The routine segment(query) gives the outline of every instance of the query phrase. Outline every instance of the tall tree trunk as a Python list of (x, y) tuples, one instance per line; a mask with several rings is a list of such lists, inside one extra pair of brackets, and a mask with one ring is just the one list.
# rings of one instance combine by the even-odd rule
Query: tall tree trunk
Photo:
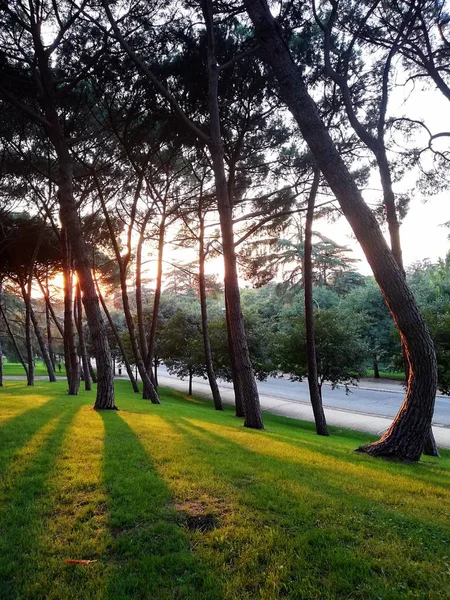
[[(122, 340), (115, 324), (112, 318), (102, 294), (98, 284), (97, 280), (95, 279), (98, 295), (104, 312), (114, 336), (117, 344), (121, 353), (123, 361), (134, 392), (139, 394), (139, 388), (131, 366), (126, 353)], [(94, 276), (95, 278), (95, 271)]]
[(233, 228), (232, 205), (232, 200), (229, 196), (225, 172), (218, 99), (218, 85), (219, 71), (215, 54), (215, 43), (212, 0), (202, 0), (201, 4), (208, 36), (208, 93), (211, 139), (209, 145), (214, 175), (223, 248), (225, 278), (225, 294), (227, 301), (227, 317), (229, 321), (229, 331), (231, 335), (231, 345), (235, 363), (235, 375), (238, 379), (244, 405), (245, 418), (244, 426), (257, 429), (264, 429), (258, 392), (248, 349), (241, 306)]
[(423, 450), (425, 441), (429, 431), (433, 414), (437, 382), (437, 372), (435, 352), (429, 332), (395, 258), (389, 249), (373, 214), (362, 198), (361, 194), (331, 139), (312, 99), (309, 95), (300, 70), (294, 63), (279, 26), (272, 16), (265, 0), (243, 0), (265, 53), (265, 58), (272, 67), (278, 82), (282, 97), (296, 120), (304, 138), (335, 195), (363, 250), (384, 296), (389, 309), (399, 330), (409, 364), (410, 374), (406, 395), (402, 405), (391, 426), (378, 442), (364, 446), (360, 450), (375, 456), (382, 456), (408, 460), (418, 460)]
[(192, 384), (193, 374), (191, 368), (189, 371), (189, 378), (188, 395), (191, 396), (192, 396)]
[(136, 307), (138, 329), (139, 343), (141, 355), (142, 357), (146, 357), (148, 351), (143, 312), (142, 291), (142, 251), (146, 226), (151, 215), (151, 211), (148, 211), (141, 226), (139, 237), (136, 250), (136, 263), (135, 270), (136, 274), (135, 281)]
[(238, 375), (238, 372), (236, 364), (235, 356), (232, 345), (232, 338), (230, 328), (230, 320), (228, 316), (228, 305), (225, 295), (225, 304), (227, 332), (228, 348), (232, 378), (235, 401), (235, 413), (236, 417), (243, 418), (245, 417), (245, 413), (243, 396), (240, 379)]
[(46, 344), (40, 327), (35, 314), (32, 306), (30, 301), (30, 316), (34, 329), (35, 335), (39, 345), (44, 362), (46, 366), (50, 382), (56, 382), (56, 379), (52, 361), (50, 355), (49, 350)]
[(47, 337), (47, 344), (51, 361), (53, 366), (54, 372), (56, 367), (55, 362), (55, 356), (53, 348), (53, 339), (50, 315), (51, 317), (50, 308), (50, 302), (46, 300), (50, 297), (49, 287), (48, 270), (46, 276), (46, 286), (45, 284), (46, 292), (44, 295), (45, 303), (46, 331)]
[(203, 343), (204, 347), (205, 363), (208, 379), (213, 397), (215, 410), (223, 410), (222, 402), (214, 370), (208, 324), (207, 303), (206, 293), (205, 270), (205, 259), (204, 236), (205, 229), (204, 224), (204, 220), (200, 207), (199, 214), (200, 225), (199, 240), (199, 287), (201, 311), (201, 316)]
[(156, 387), (158, 387), (158, 370), (159, 360), (157, 356), (155, 356), (154, 359), (154, 379)]
[(31, 327), (32, 323), (31, 318), (31, 299), (26, 288), (25, 283), (21, 283), (21, 289), (25, 307), (25, 341), (27, 360), (27, 386), (34, 386), (34, 361), (32, 339), (32, 332)]
[(18, 358), (24, 369), (28, 381), (28, 368), (25, 360), (16, 341), (14, 333), (11, 328), (7, 319), (6, 313), (0, 304), (0, 313), (2, 316), (6, 326), (8, 334), (13, 344), (16, 353)]
[(305, 321), (308, 370), (308, 382), (311, 402), (315, 421), (316, 431), (318, 435), (329, 436), (318, 381), (318, 376), (315, 339), (313, 287), (312, 256), (312, 229), (314, 214), (315, 199), (317, 194), (320, 177), (320, 171), (315, 169), (313, 182), (308, 201), (305, 228), (303, 277), (304, 283)]
[(61, 224), (66, 234), (74, 261), (79, 283), (83, 293), (83, 302), (90, 332), (98, 371), (98, 380), (95, 409), (115, 409), (114, 386), (109, 345), (106, 331), (94, 285), (91, 269), (89, 252), (83, 234), (73, 190), (73, 165), (69, 147), (57, 108), (57, 85), (54, 79), (49, 54), (42, 43), (40, 25), (33, 14), (31, 20), (31, 30), (40, 78), (40, 89), (39, 100), (46, 118), (44, 124), (49, 138), (55, 150), (58, 162), (58, 196)]
[[(145, 364), (147, 372), (152, 375), (153, 358), (155, 354), (157, 329), (162, 286), (163, 262), (163, 256), (166, 227), (166, 207), (164, 204), (163, 209), (163, 213), (159, 227), (158, 248), (157, 273), (156, 283), (154, 297), (152, 318), (149, 336), (148, 340), (147, 353)], [(148, 391), (144, 383), (144, 397), (148, 397)]]
[(79, 350), (82, 362), (84, 378), (84, 385), (86, 391), (91, 391), (92, 388), (89, 368), (88, 361), (87, 351), (84, 337), (83, 322), (83, 312), (81, 294), (81, 290), (79, 284), (77, 284), (76, 289), (76, 297), (75, 299), (77, 307), (77, 317), (76, 324), (78, 333), (79, 345)]
[(3, 387), (3, 356), (2, 349), (1, 336), (0, 338), (0, 387)]
[(64, 352), (66, 373), (68, 384), (68, 395), (78, 395), (80, 381), (79, 364), (76, 348), (75, 335), (73, 316), (73, 282), (71, 264), (72, 265), (70, 244), (68, 238), (65, 228), (63, 226), (61, 234), (64, 296), (64, 333), (63, 337), (64, 343)]

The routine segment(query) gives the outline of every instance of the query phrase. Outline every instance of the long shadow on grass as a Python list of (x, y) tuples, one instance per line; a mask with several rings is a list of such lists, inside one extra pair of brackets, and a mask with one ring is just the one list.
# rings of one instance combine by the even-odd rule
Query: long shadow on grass
[[(226, 484), (253, 513), (254, 525), (253, 536), (246, 541), (254, 550), (252, 560), (257, 563), (261, 572), (273, 568), (272, 562), (281, 559), (284, 570), (274, 597), (308, 597), (308, 589), (317, 591), (314, 597), (327, 598), (353, 597), (358, 598), (401, 598), (407, 589), (415, 597), (441, 598), (446, 590), (446, 576), (443, 569), (436, 567), (436, 556), (445, 553), (445, 543), (449, 542), (448, 529), (435, 523), (430, 524), (426, 519), (410, 518), (382, 509), (369, 499), (350, 493), (338, 485), (335, 480), (331, 483), (326, 469), (320, 469), (317, 464), (292, 464), (278, 457), (264, 455), (187, 421), (183, 420), (172, 424), (190, 438), (191, 454), (201, 453), (204, 461), (208, 462), (218, 478)], [(254, 576), (253, 585), (259, 580)]]
[(76, 411), (79, 407), (79, 403), (73, 400), (71, 401), (59, 397), (50, 400), (36, 408), (30, 408), (11, 418), (4, 422), (0, 427), (0, 479), (7, 470), (10, 462), (21, 448), (25, 445), (32, 436), (53, 419), (59, 416), (67, 410), (72, 411)]
[[(149, 459), (148, 455), (133, 431), (116, 412), (101, 413), (105, 428), (104, 465), (104, 485), (106, 490), (110, 529), (113, 540), (110, 546), (107, 559), (110, 565), (107, 599), (128, 600), (136, 598), (148, 598), (154, 600), (171, 600), (179, 598), (197, 600), (219, 600), (223, 594), (214, 579), (190, 550), (188, 536), (179, 522), (176, 511), (170, 506), (171, 498), (170, 491), (162, 481)], [(154, 439), (154, 444), (164, 444), (164, 440)]]
[(46, 404), (41, 410), (37, 409), (29, 412), (21, 418), (14, 419), (15, 423), (8, 423), (12, 427), (7, 428), (12, 440), (17, 436), (13, 449), (16, 460), (10, 463), (10, 469), (3, 479), (0, 491), (1, 502), (0, 517), (0, 598), (6, 600), (20, 598), (43, 598), (49, 595), (50, 590), (45, 591), (33, 588), (33, 580), (39, 568), (39, 542), (42, 532), (42, 523), (52, 509), (49, 490), (52, 471), (67, 430), (80, 406), (76, 404), (66, 405), (63, 411), (61, 405), (52, 404), (51, 408)]

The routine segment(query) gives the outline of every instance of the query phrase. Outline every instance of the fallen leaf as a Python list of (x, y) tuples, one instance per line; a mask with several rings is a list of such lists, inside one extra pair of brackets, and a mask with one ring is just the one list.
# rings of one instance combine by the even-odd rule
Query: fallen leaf
[(68, 564), (72, 564), (87, 565), (91, 563), (97, 562), (97, 560), (93, 560), (75, 559), (66, 559), (65, 563), (66, 562)]

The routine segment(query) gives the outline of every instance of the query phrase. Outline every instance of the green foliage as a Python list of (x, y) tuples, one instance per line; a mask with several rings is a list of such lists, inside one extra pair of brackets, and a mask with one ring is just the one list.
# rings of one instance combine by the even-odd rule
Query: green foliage
[[(354, 316), (337, 309), (328, 309), (315, 313), (315, 335), (319, 385), (326, 380), (335, 385), (342, 384), (347, 385), (364, 375), (365, 371), (364, 365), (367, 348), (360, 336), (360, 332)], [(304, 378), (307, 374), (307, 361), (305, 325), (303, 317), (292, 317), (281, 324), (276, 346), (279, 369), (284, 372), (290, 373), (294, 378)]]

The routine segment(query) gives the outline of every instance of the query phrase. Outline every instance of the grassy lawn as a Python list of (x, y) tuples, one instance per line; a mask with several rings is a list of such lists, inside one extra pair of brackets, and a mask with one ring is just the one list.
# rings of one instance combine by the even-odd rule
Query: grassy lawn
[[(403, 372), (381, 371), (379, 371), (380, 377), (381, 378), (385, 379), (389, 379), (397, 381), (402, 381), (402, 383), (405, 379), (405, 376)], [(374, 376), (374, 370), (369, 368), (366, 372), (366, 377), (373, 378)]]
[[(241, 599), (337, 600), (448, 599), (450, 587), (450, 453), (444, 451), (441, 459), (426, 458), (418, 465), (404, 465), (377, 460), (352, 451), (371, 436), (335, 428), (329, 438), (317, 438), (311, 424), (265, 415), (266, 432), (246, 430), (229, 407), (223, 414), (216, 413), (207, 401), (189, 398), (175, 392), (162, 391), (162, 404), (156, 407), (132, 394), (126, 381), (116, 382), (120, 412), (93, 412), (93, 393), (81, 392), (77, 399), (65, 396), (66, 383), (40, 383), (28, 390), (22, 381), (8, 381), (0, 391), (0, 599), (108, 600)], [(85, 565), (66, 563), (69, 558), (96, 561)]]
[[(21, 363), (4, 362), (3, 367), (3, 376), (20, 376), (24, 377), (25, 373), (24, 369)], [(47, 370), (43, 361), (36, 361), (35, 368), (35, 376), (48, 376)], [(59, 372), (57, 366), (55, 373), (58, 376), (65, 376), (65, 367), (62, 362), (61, 368), (61, 372)]]

